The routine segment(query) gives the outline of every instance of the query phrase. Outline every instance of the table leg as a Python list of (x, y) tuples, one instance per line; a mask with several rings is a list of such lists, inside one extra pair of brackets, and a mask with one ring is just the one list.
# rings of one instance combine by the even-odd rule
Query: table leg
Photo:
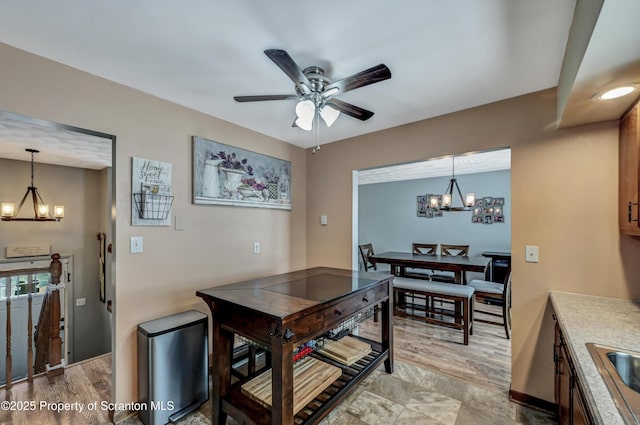
[(282, 344), (281, 337), (273, 335), (272, 338), (271, 351), (272, 363), (272, 398), (271, 421), (272, 425), (294, 425), (293, 400), (293, 344), (289, 342)]
[[(461, 316), (462, 314), (462, 302), (458, 301), (454, 301), (455, 319), (455, 323), (457, 324), (461, 324), (462, 322)], [(454, 284), (462, 284), (462, 274), (463, 274), (462, 270), (455, 270), (454, 273)]]
[(393, 328), (392, 324), (393, 318), (393, 291), (390, 284), (389, 287), (389, 296), (388, 300), (381, 303), (382, 311), (381, 341), (383, 350), (388, 348), (388, 357), (384, 360), (385, 368), (386, 373), (393, 373)]
[(232, 348), (233, 334), (220, 328), (220, 322), (213, 313), (212, 328), (212, 340), (214, 349), (212, 363), (212, 424), (222, 425), (226, 424), (227, 414), (223, 412), (222, 405), (222, 400), (228, 395), (230, 390)]

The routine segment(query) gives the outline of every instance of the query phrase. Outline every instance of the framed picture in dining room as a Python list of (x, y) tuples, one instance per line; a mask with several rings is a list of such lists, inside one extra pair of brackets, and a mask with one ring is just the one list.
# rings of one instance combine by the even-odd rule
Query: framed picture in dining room
[(504, 209), (505, 199), (504, 197), (483, 197), (476, 200), (472, 212), (473, 210), (471, 221), (473, 223), (489, 224), (498, 223), (505, 223)]
[(426, 217), (427, 215), (427, 196), (423, 195), (418, 195), (417, 198), (417, 217)]
[(192, 170), (193, 204), (218, 205), (291, 210), (291, 162), (229, 145), (195, 136), (192, 137)]

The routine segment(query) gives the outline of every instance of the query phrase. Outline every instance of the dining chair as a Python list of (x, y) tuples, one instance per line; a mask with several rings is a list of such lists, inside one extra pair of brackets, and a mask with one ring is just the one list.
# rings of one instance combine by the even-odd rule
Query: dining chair
[[(373, 246), (370, 242), (366, 244), (359, 244), (359, 250), (365, 271), (367, 271), (371, 268), (375, 271), (380, 271), (390, 273), (391, 268), (390, 265), (381, 265), (380, 270), (378, 270), (378, 265), (370, 261), (369, 257), (374, 254)], [(379, 303), (374, 306), (373, 312), (374, 322), (378, 322), (379, 312), (381, 308)]]
[(359, 247), (360, 254), (363, 264), (365, 272), (371, 269), (375, 271), (382, 271), (388, 272), (390, 269), (390, 267), (382, 267), (378, 270), (378, 265), (370, 261), (369, 257), (374, 255), (374, 251), (373, 246), (370, 242), (366, 244), (360, 244)]
[[(441, 255), (460, 256), (468, 256), (469, 249), (469, 245), (441, 244)], [(437, 271), (431, 276), (431, 280), (451, 283), (455, 283), (455, 276), (454, 272), (446, 271)], [(462, 283), (466, 285), (466, 274), (467, 273), (463, 272), (463, 279)]]
[(469, 245), (461, 245), (445, 244), (441, 244), (441, 255), (467, 256), (468, 256)]
[[(437, 253), (438, 244), (416, 243), (412, 243), (412, 251), (414, 254), (431, 255), (436, 255)], [(433, 273), (433, 270), (417, 268), (410, 268), (405, 271), (405, 277), (421, 279), (430, 280)]]
[[(488, 298), (502, 301), (502, 309), (501, 313), (478, 308), (478, 306), (483, 305), (479, 300), (475, 303), (475, 312), (474, 321), (503, 326), (506, 334), (506, 338), (510, 340), (511, 324), (511, 289), (512, 283), (511, 270), (508, 270), (504, 282), (500, 283), (476, 279), (471, 280), (467, 285), (475, 289), (475, 295), (478, 300)], [(487, 316), (497, 317), (501, 318), (500, 322), (496, 320), (482, 319), (477, 313)]]
[(419, 254), (432, 255), (436, 255), (437, 251), (438, 244), (413, 243), (412, 246), (413, 253)]

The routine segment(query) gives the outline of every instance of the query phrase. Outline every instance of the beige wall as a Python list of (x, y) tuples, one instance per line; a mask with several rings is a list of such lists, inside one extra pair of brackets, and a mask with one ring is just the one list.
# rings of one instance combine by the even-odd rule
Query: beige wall
[[(325, 265), (350, 268), (352, 251), (351, 224), (352, 170), (389, 164), (414, 161), (450, 154), (510, 146), (512, 150), (512, 220), (513, 298), (512, 390), (553, 401), (552, 322), (547, 306), (548, 291), (555, 290), (627, 298), (640, 298), (640, 265), (636, 260), (640, 252), (640, 242), (620, 235), (617, 230), (617, 121), (555, 131), (555, 90), (548, 90), (323, 146), (319, 154), (308, 156), (307, 191), (307, 220), (308, 266)], [(539, 245), (541, 262), (535, 264), (524, 262), (524, 245)], [(329, 226), (319, 226), (320, 214), (329, 215)]]
[[(243, 279), (304, 268), (306, 259), (306, 205), (305, 180), (306, 158), (303, 150), (226, 122), (26, 53), (0, 43), (0, 109), (110, 134), (117, 136), (114, 172), (116, 177), (115, 280), (114, 312), (115, 316), (115, 402), (137, 401), (136, 342), (136, 325), (141, 322), (188, 309), (201, 302), (195, 295), (196, 290)], [(292, 211), (191, 205), (191, 135), (195, 135), (292, 161)], [(176, 231), (171, 227), (131, 227), (130, 222), (131, 192), (131, 160), (134, 156), (173, 163), (174, 212), (185, 224), (185, 231)], [(130, 236), (144, 236), (144, 254), (129, 255)], [(253, 241), (262, 242), (262, 254), (253, 254)]]

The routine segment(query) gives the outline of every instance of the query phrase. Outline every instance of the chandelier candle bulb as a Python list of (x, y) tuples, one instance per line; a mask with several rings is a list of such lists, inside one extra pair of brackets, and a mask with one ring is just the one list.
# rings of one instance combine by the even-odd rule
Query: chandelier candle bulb
[(1, 216), (4, 217), (12, 217), (14, 214), (15, 209), (15, 205), (12, 203), (2, 203), (1, 206)]
[(54, 218), (64, 218), (64, 206), (59, 205), (55, 205), (53, 211)]
[(452, 203), (452, 195), (447, 193), (444, 193), (442, 199), (442, 205), (444, 208), (448, 208), (451, 207)]
[(466, 200), (465, 204), (469, 207), (474, 206), (475, 202), (475, 195), (476, 194), (470, 193), (466, 195)]
[(49, 206), (47, 205), (38, 205), (37, 209), (38, 217), (42, 218), (46, 218), (49, 214)]

